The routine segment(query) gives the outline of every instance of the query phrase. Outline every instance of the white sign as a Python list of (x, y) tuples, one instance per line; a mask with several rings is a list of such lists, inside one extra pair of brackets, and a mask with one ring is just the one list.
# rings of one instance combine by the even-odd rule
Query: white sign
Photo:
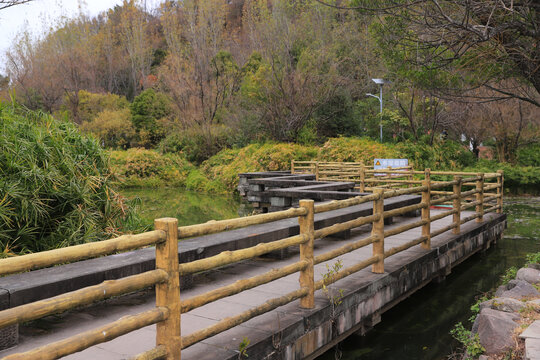
[[(386, 169), (390, 167), (393, 168), (404, 168), (408, 166), (408, 159), (374, 159), (374, 168), (375, 170), (380, 169)], [(389, 174), (381, 173), (376, 173), (375, 176), (382, 176), (387, 175)], [(391, 174), (395, 176), (400, 174)], [(407, 169), (403, 169), (404, 172)]]

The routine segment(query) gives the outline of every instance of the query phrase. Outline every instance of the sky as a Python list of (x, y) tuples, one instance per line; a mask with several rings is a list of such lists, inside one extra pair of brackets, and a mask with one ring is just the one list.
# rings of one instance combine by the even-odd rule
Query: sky
[(75, 0), (34, 0), (27, 3), (0, 10), (0, 72), (4, 72), (5, 52), (8, 49), (18, 33), (23, 30), (26, 25), (33, 35), (40, 35), (60, 18), (65, 17), (71, 18), (76, 17), (79, 12), (79, 6), (83, 9), (83, 13), (93, 16), (118, 4), (122, 4), (122, 0), (87, 0), (86, 2)]

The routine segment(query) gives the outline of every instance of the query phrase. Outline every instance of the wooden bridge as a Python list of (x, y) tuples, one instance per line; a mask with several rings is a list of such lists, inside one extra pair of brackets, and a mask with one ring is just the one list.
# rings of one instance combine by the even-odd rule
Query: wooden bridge
[[(177, 219), (157, 219), (154, 231), (56, 250), (0, 260), (0, 275), (22, 273), (1, 278), (0, 289), (7, 289), (15, 283), (31, 282), (33, 270), (57, 264), (72, 263), (45, 270), (70, 275), (66, 268), (91, 261), (107, 262), (105, 255), (155, 245), (139, 251), (137, 259), (155, 251), (155, 269), (148, 269), (141, 260), (132, 275), (74, 290), (68, 279), (58, 280), (56, 288), (67, 288), (71, 291), (28, 303), (20, 296), (18, 302), (8, 303), (0, 314), (0, 328), (13, 329), (18, 324), (74, 309), (53, 326), (58, 332), (22, 338), (19, 346), (0, 352), (7, 359), (53, 359), (72, 354), (69, 358), (96, 359), (133, 357), (139, 359), (236, 359), (248, 354), (251, 359), (311, 359), (354, 332), (363, 333), (378, 322), (382, 313), (429, 282), (445, 277), (454, 266), (476, 252), (485, 249), (501, 235), (505, 225), (502, 203), (503, 173), (477, 174), (424, 171), (407, 174), (407, 182), (397, 182), (399, 188), (373, 188), (370, 194), (315, 204), (313, 200), (300, 200), (298, 207), (276, 212), (177, 228)], [(95, 302), (144, 289), (155, 285), (155, 296), (146, 290), (134, 306), (115, 306), (112, 315), (104, 315), (106, 306), (80, 308)], [(261, 259), (263, 255), (289, 248), (289, 256), (277, 260)], [(191, 243), (200, 246), (183, 257), (179, 245)], [(193, 286), (180, 292), (180, 283), (191, 275)], [(331, 236), (351, 231), (349, 239), (337, 240)], [(222, 252), (224, 238), (236, 248)], [(112, 256), (113, 262), (120, 262), (118, 256), (132, 256), (133, 252)], [(432, 209), (449, 202), (453, 206), (445, 209)], [(421, 217), (409, 216), (420, 210)]]

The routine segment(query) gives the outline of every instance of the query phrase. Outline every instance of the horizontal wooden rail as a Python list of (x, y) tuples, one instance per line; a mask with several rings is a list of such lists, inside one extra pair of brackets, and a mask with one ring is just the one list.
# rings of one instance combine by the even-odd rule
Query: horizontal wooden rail
[(414, 228), (422, 226), (429, 222), (427, 221), (429, 220), (421, 220), (414, 222), (397, 227), (389, 230), (384, 230), (384, 235), (385, 239), (387, 237), (396, 235)]
[(235, 316), (226, 318), (211, 326), (200, 330), (183, 337), (182, 338), (182, 349), (186, 348), (196, 343), (241, 324), (251, 319), (252, 318), (265, 313), (296, 300), (306, 295), (308, 292), (308, 288), (301, 288), (283, 296), (269, 300), (263, 304)]
[(37, 348), (27, 352), (10, 355), (3, 358), (5, 360), (33, 360), (37, 359), (44, 360), (53, 360), (88, 348), (95, 345), (112, 340), (120, 336), (141, 328), (157, 323), (166, 319), (169, 314), (169, 310), (163, 307), (154, 309), (135, 315), (126, 316), (116, 321), (93, 330), (87, 331), (66, 339)]
[(133, 360), (151, 360), (162, 359), (166, 357), (167, 355), (167, 351), (166, 347), (162, 345), (158, 345), (158, 346), (152, 349), (137, 355), (130, 359)]
[(386, 258), (396, 254), (407, 249), (411, 247), (419, 244), (425, 241), (428, 238), (425, 236), (421, 236), (421, 237), (396, 247), (394, 247), (384, 252), (384, 257)]
[(303, 235), (297, 235), (287, 238), (267, 243), (260, 243), (255, 246), (239, 250), (231, 251), (225, 251), (217, 255), (203, 259), (192, 261), (193, 262), (179, 264), (179, 271), (180, 275), (185, 275), (193, 273), (205, 271), (255, 257), (274, 251), (301, 244), (309, 240)]
[(370, 194), (372, 195), (360, 196), (354, 197), (349, 199), (338, 201), (334, 200), (325, 204), (315, 205), (315, 213), (320, 213), (335, 210), (357, 205), (375, 200), (379, 198), (379, 194)]
[(135, 235), (124, 235), (113, 239), (90, 243), (52, 250), (3, 259), (0, 262), (0, 275), (6, 275), (31, 270), (33, 270), (58, 264), (77, 261), (123, 251), (131, 250), (165, 241), (165, 233), (161, 231), (157, 230)]
[(443, 218), (454, 214), (457, 213), (457, 210), (453, 209), (452, 210), (446, 211), (436, 215), (432, 215), (430, 218), (431, 223), (432, 222)]
[(301, 216), (306, 214), (306, 210), (302, 208), (292, 208), (287, 210), (276, 212), (226, 220), (214, 221), (213, 220), (203, 224), (192, 225), (179, 227), (179, 238), (186, 238), (211, 234), (240, 228), (285, 219)]
[(241, 292), (270, 282), (305, 269), (308, 265), (308, 261), (299, 261), (299, 262), (291, 264), (279, 269), (273, 269), (266, 273), (249, 278), (240, 280), (228, 285), (196, 296), (183, 301), (181, 307), (183, 313), (184, 313), (209, 303)]
[(354, 228), (359, 227), (366, 224), (371, 223), (376, 220), (381, 216), (377, 215), (369, 215), (371, 216), (361, 217), (345, 222), (332, 225), (322, 229), (315, 230), (314, 235), (315, 239), (322, 238), (341, 232)]
[(319, 264), (350, 252), (373, 243), (376, 238), (377, 237), (373, 235), (358, 241), (351, 243), (345, 245), (341, 247), (320, 255), (314, 257), (314, 264)]
[(323, 288), (323, 286), (327, 286), (340, 280), (374, 264), (380, 260), (378, 256), (373, 256), (356, 264), (339, 271), (331, 276), (324, 279), (318, 280), (320, 281), (315, 282), (315, 289), (319, 290)]
[(78, 306), (90, 304), (94, 302), (146, 288), (167, 280), (168, 276), (166, 272), (162, 270), (154, 270), (131, 276), (117, 280), (109, 280), (97, 285), (88, 287), (43, 300), (0, 311), (0, 328), (14, 324), (34, 320), (46, 316), (62, 312)]
[(420, 209), (426, 208), (428, 205), (424, 203), (417, 203), (419, 204), (415, 204), (395, 209), (386, 211), (384, 213), (384, 218), (392, 217), (396, 216), (400, 216), (413, 211)]

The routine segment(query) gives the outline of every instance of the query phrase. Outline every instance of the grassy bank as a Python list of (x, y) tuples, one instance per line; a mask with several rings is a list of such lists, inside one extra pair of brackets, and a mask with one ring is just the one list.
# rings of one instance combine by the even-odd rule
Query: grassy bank
[(518, 193), (534, 192), (540, 185), (540, 167), (503, 164), (485, 160), (477, 161), (469, 150), (460, 144), (450, 141), (440, 141), (431, 146), (413, 143), (383, 144), (367, 139), (341, 137), (330, 139), (322, 146), (310, 146), (288, 143), (259, 143), (236, 149), (225, 149), (204, 162), (199, 166), (192, 165), (182, 153), (161, 154), (154, 150), (132, 149), (125, 151), (111, 151), (111, 165), (119, 186), (124, 188), (143, 187), (183, 187), (192, 190), (210, 193), (220, 193), (233, 192), (237, 186), (238, 174), (243, 172), (288, 170), (292, 160), (347, 161), (361, 161), (369, 165), (376, 158), (408, 158), (416, 169), (430, 168), (440, 170), (462, 170), (474, 172), (491, 172), (501, 169), (505, 171), (505, 182), (506, 188)]

